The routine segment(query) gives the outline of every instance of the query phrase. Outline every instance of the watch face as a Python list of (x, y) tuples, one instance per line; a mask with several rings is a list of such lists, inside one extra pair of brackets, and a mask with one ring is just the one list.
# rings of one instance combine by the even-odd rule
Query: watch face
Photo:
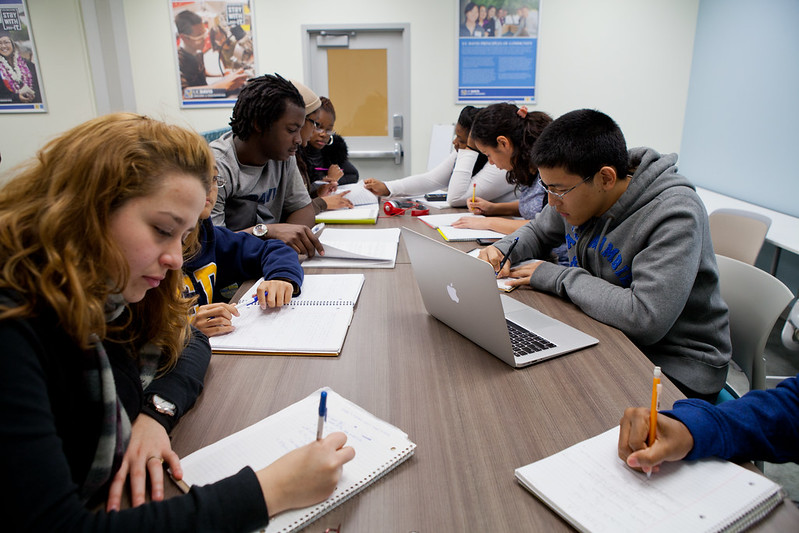
[(258, 224), (254, 226), (253, 231), (253, 235), (260, 237), (264, 236), (267, 232), (268, 227), (264, 224)]
[(153, 407), (160, 413), (165, 414), (170, 416), (174, 416), (176, 408), (174, 404), (168, 401), (161, 397), (156, 394), (151, 399)]

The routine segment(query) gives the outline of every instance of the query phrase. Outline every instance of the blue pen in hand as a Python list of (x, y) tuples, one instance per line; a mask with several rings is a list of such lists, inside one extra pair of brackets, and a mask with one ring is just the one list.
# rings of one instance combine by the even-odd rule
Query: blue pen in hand
[(511, 254), (518, 242), (519, 238), (520, 237), (516, 237), (514, 241), (511, 245), (507, 252), (500, 263), (496, 275), (498, 276)]
[(258, 303), (258, 299), (257, 295), (254, 295), (251, 300), (239, 303), (235, 306), (239, 309), (246, 307), (248, 307), (259, 304)]
[(316, 439), (321, 441), (324, 427), (324, 423), (326, 419), (327, 410), (326, 405), (327, 391), (322, 391), (320, 396), (320, 400), (318, 412), (318, 417), (317, 434)]

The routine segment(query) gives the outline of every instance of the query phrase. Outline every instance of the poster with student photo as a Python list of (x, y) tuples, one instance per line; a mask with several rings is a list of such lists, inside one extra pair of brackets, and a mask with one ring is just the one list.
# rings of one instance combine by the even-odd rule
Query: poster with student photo
[(457, 8), (458, 42), (458, 60), (457, 103), (484, 103), (503, 102), (536, 103), (536, 73), (540, 8), (542, 0), (454, 0)]
[(24, 0), (0, 0), (0, 113), (9, 113), (46, 112), (46, 104), (42, 90), (43, 86), (31, 28), (26, 4)]
[(171, 17), (174, 30), (175, 58), (178, 72), (181, 106), (185, 108), (210, 107), (233, 107), (239, 93), (246, 80), (255, 76), (255, 57), (254, 34), (252, 26), (252, 0), (236, 1), (203, 1), (199, 2), (171, 1)]

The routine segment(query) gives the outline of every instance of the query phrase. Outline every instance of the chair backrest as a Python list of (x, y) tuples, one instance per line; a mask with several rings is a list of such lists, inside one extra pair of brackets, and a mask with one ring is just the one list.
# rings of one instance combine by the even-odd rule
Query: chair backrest
[(711, 237), (715, 253), (734, 258), (753, 266), (759, 253), (771, 224), (771, 219), (761, 214), (743, 210), (725, 208), (716, 210), (709, 215)]
[(742, 369), (749, 380), (751, 389), (765, 389), (765, 368), (764, 351), (769, 335), (781, 313), (793, 299), (793, 294), (781, 281), (764, 271), (740, 261), (716, 253), (719, 274), (721, 295), (729, 308), (732, 358)]
[(223, 135), (229, 131), (231, 131), (231, 127), (227, 127), (223, 128), (201, 132), (200, 134), (205, 138), (206, 142), (210, 143)]

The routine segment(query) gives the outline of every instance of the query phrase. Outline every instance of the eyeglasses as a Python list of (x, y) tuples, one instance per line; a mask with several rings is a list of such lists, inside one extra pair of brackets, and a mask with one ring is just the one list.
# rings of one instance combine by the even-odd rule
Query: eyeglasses
[(331, 129), (329, 130), (325, 130), (320, 122), (318, 122), (310, 118), (306, 117), (306, 120), (312, 123), (313, 126), (316, 131), (324, 133), (330, 136), (332, 136), (335, 132), (335, 131)]
[(222, 188), (226, 183), (227, 179), (218, 175), (214, 175), (212, 179), (218, 188)]
[(538, 181), (546, 192), (547, 193), (558, 198), (562, 200), (565, 196), (567, 194), (587, 181), (593, 178), (594, 176), (593, 174), (586, 177), (579, 183), (573, 187), (569, 188), (562, 192), (556, 192), (543, 182), (539, 171), (538, 176)]
[(209, 30), (205, 30), (202, 34), (198, 35), (194, 35), (181, 33), (180, 35), (184, 38), (189, 39), (195, 42), (198, 42), (205, 39), (209, 34)]

